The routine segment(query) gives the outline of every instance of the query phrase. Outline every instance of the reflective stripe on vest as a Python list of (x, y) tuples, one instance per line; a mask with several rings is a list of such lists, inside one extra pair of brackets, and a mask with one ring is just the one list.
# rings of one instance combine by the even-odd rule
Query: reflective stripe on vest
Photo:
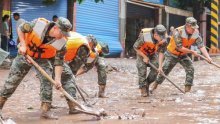
[(43, 33), (45, 32), (45, 28), (49, 22), (49, 21), (43, 18), (39, 18), (36, 23), (34, 27), (33, 26), (33, 30), (40, 39), (41, 37), (42, 42), (44, 38), (44, 34)]
[(58, 50), (61, 50), (65, 44), (66, 44), (67, 40), (66, 38), (63, 38), (56, 40), (49, 44)]
[[(181, 37), (182, 42), (182, 46), (189, 49), (191, 45), (195, 43), (197, 38), (199, 37), (199, 31), (196, 29), (193, 34), (192, 34), (190, 38), (189, 38), (188, 34), (187, 34), (184, 26), (179, 27), (181, 28), (177, 28), (179, 33)], [(177, 48), (174, 38), (174, 36), (172, 36), (170, 40), (170, 43), (169, 43), (167, 48), (169, 52), (173, 54), (178, 56), (182, 55), (186, 55), (188, 53), (181, 52), (177, 50)]]
[(151, 55), (155, 53), (157, 49), (157, 45), (155, 44), (154, 43), (152, 38), (151, 31), (154, 29), (152, 28), (144, 28), (146, 29), (142, 29), (142, 31), (144, 38), (145, 43), (140, 47), (141, 52), (142, 52), (146, 55)]
[(144, 37), (144, 41), (153, 41), (152, 38), (151, 33), (150, 32), (154, 29), (152, 28), (145, 28), (141, 30), (143, 31), (142, 32)]

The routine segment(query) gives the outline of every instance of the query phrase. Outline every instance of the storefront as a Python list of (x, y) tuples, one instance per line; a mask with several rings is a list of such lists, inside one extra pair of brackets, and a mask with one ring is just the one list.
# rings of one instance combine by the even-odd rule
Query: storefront
[(125, 49), (125, 53), (127, 57), (135, 56), (136, 53), (133, 48), (133, 45), (138, 37), (141, 30), (141, 29), (146, 28), (151, 28), (157, 25), (162, 23), (162, 14), (163, 0), (145, 0), (141, 1), (135, 0), (127, 0), (126, 3), (126, 32)]
[(185, 24), (185, 19), (188, 17), (193, 16), (193, 13), (189, 11), (183, 10), (176, 8), (171, 7), (169, 6), (165, 6), (164, 10), (165, 8), (166, 18), (166, 24), (167, 28), (170, 28), (172, 25), (175, 29), (176, 28)]
[(119, 1), (117, 0), (105, 0), (104, 3), (95, 3), (94, 1), (90, 1), (89, 0), (79, 5), (78, 3), (76, 6), (76, 17), (75, 22), (76, 20), (76, 26), (75, 30), (80, 33), (84, 35), (92, 34), (93, 35), (99, 40), (108, 44), (110, 49), (110, 56), (119, 56), (122, 50), (121, 44), (119, 40)]
[[(45, 18), (49, 20), (52, 20), (53, 15), (61, 16), (63, 17), (67, 17), (67, 1), (65, 0), (57, 0), (53, 2), (49, 3), (44, 3), (43, 0), (12, 0), (11, 7), (13, 8), (11, 9), (12, 13), (16, 13), (14, 12), (20, 13), (21, 18), (25, 19), (27, 21), (31, 21), (34, 19), (41, 17)], [(16, 23), (14, 19), (12, 19), (12, 24), (13, 38), (16, 42), (17, 36), (16, 31), (15, 26), (16, 28)]]

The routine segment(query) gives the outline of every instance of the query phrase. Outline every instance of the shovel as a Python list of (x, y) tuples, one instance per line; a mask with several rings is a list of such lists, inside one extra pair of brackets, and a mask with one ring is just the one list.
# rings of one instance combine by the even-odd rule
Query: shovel
[[(74, 102), (78, 108), (74, 108), (80, 112), (85, 113), (83, 114), (93, 115), (97, 117), (100, 117), (106, 115), (105, 111), (103, 110), (105, 109), (95, 110), (97, 111), (90, 109), (92, 108), (85, 107), (87, 106), (82, 105), (79, 103), (73, 98), (62, 88), (62, 87), (58, 90), (62, 93), (72, 102)], [(40, 73), (44, 76), (54, 85), (56, 82), (41, 68), (29, 55), (25, 55), (25, 56), (29, 62), (30, 61), (36, 68), (37, 69), (38, 69)]]
[(2, 119), (2, 117), (0, 117), (0, 123), (3, 124), (17, 124), (11, 119)]
[(86, 106), (91, 107), (92, 107), (92, 104), (91, 106), (85, 98), (77, 84), (75, 84), (75, 86), (80, 95), (84, 102)]
[[(172, 81), (162, 72), (163, 73), (159, 73), (164, 77), (173, 85), (180, 91), (183, 93), (186, 93), (181, 89)], [(156, 66), (155, 66), (150, 62), (148, 62), (149, 65), (156, 70), (158, 70)]]

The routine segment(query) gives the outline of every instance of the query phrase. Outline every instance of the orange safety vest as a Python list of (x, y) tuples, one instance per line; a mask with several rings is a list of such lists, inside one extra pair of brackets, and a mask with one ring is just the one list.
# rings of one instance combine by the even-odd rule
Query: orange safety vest
[(56, 54), (56, 50), (52, 45), (46, 44), (42, 44), (44, 37), (42, 37), (44, 32), (45, 27), (48, 25), (49, 21), (43, 18), (39, 18), (36, 22), (35, 26), (33, 27), (33, 31), (29, 33), (25, 33), (25, 38), (27, 49), (27, 54), (32, 57), (37, 58), (51, 58), (55, 56)]
[(71, 37), (68, 37), (68, 40), (66, 44), (66, 52), (64, 58), (65, 61), (68, 62), (72, 61), (76, 57), (78, 49), (82, 46), (84, 46), (88, 48), (89, 51), (89, 46), (88, 42), (85, 37), (79, 34), (80, 33), (73, 32), (69, 32), (71, 33)]
[(157, 44), (154, 44), (151, 34), (151, 30), (153, 30), (153, 28), (145, 28), (143, 29), (142, 30), (142, 31), (144, 38), (145, 43), (139, 48), (140, 51), (146, 55), (151, 55), (155, 54), (155, 53), (157, 50), (158, 49)]
[[(192, 34), (190, 38), (189, 39), (187, 32), (186, 34), (185, 26), (182, 26), (178, 28), (177, 29), (181, 37), (182, 42), (182, 46), (189, 49), (191, 45), (195, 43), (197, 38), (199, 37), (199, 31), (196, 29), (193, 34)], [(167, 47), (167, 50), (171, 53), (178, 56), (186, 55), (188, 53), (178, 51), (177, 48), (174, 38), (174, 36), (172, 36), (170, 40), (170, 42)]]

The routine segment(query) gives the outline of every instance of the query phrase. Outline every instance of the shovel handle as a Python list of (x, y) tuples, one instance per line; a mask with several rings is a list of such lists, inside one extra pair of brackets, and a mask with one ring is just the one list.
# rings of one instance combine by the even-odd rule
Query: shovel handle
[[(37, 69), (37, 71), (38, 69), (40, 73), (44, 76), (54, 85), (57, 83), (42, 69), (29, 55), (25, 55), (25, 56)], [(72, 95), (71, 97), (62, 87), (58, 90), (61, 92), (71, 101), (75, 103), (79, 109), (81, 109), (82, 112), (86, 113), (86, 108), (85, 110), (84, 106), (80, 105), (73, 97), (72, 99)], [(93, 113), (93, 115), (99, 116), (101, 115), (91, 112), (89, 113)]]
[(80, 87), (78, 87), (80, 90), (81, 91), (88, 97), (89, 97), (89, 95), (85, 90)]
[(82, 93), (77, 84), (75, 84), (75, 86), (80, 95), (85, 103), (87, 104), (87, 102), (85, 98)]
[[(164, 77), (173, 85), (180, 91), (183, 93), (186, 93), (181, 89), (172, 81), (162, 72), (163, 73), (159, 73)], [(156, 66), (155, 66), (150, 62), (148, 62), (149, 65), (156, 70), (158, 70)]]
[(4, 120), (3, 120), (1, 116), (0, 119), (1, 124), (5, 124)]
[(205, 56), (198, 54), (199, 58), (200, 57), (209, 63), (219, 68), (220, 68), (220, 64), (219, 66), (218, 64), (214, 62), (210, 62)]

